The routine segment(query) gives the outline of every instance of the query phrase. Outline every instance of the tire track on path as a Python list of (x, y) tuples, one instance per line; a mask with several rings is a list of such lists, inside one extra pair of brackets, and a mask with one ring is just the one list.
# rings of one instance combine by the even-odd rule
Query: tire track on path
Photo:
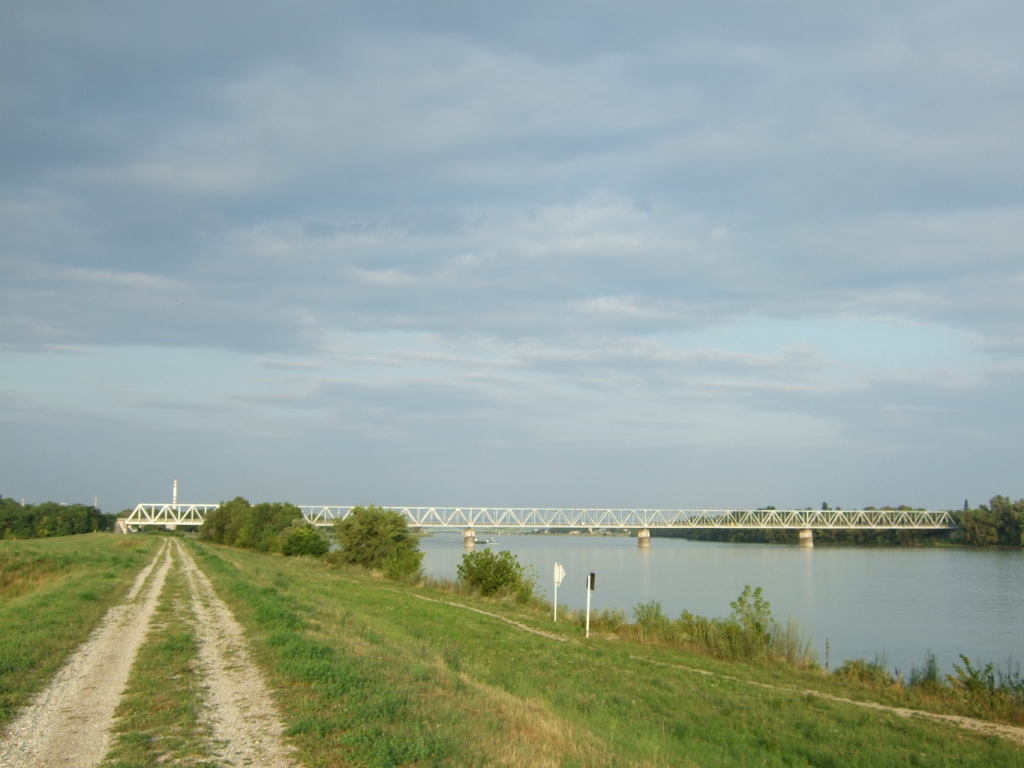
[(289, 768), (297, 765), (292, 748), (284, 742), (284, 728), (263, 676), (251, 659), (243, 630), (228, 607), (217, 595), (206, 575), (199, 569), (191, 555), (180, 542), (174, 541), (192, 597), (192, 605), (199, 648), (199, 664), (207, 686), (205, 696), (214, 741), (210, 753), (227, 765), (275, 768)]
[(110, 747), (113, 716), (137, 653), (149, 630), (149, 625), (171, 565), (171, 549), (166, 541), (148, 565), (138, 575), (124, 603), (111, 608), (87, 640), (74, 652), (49, 685), (9, 726), (0, 745), (0, 768), (90, 768), (100, 763)]

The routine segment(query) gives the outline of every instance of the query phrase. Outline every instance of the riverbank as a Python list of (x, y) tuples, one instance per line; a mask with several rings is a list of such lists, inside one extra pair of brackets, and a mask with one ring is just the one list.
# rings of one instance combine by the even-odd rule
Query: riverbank
[[(1014, 740), (1018, 731), (971, 730), (954, 720), (940, 721), (900, 712), (892, 693), (877, 697), (865, 686), (809, 672), (731, 664), (659, 644), (633, 642), (599, 630), (588, 641), (579, 625), (552, 621), (541, 610), (380, 581), (364, 571), (331, 567), (323, 562), (188, 544), (198, 563), (242, 626), (255, 663), (265, 677), (300, 763), (310, 766), (534, 766), (929, 765), (1018, 766), (1024, 764), (1024, 748)], [(32, 665), (49, 665), (71, 651), (66, 643), (46, 652), (46, 639), (63, 634), (56, 625), (32, 626), (34, 611), (59, 599), (63, 626), (98, 624), (96, 607), (121, 598), (154, 548), (124, 549), (141, 540), (111, 537), (80, 537), (31, 543), (0, 543), (0, 564), (20, 575), (0, 589), (0, 622), (24, 636), (5, 636), (8, 648), (32, 642)], [(172, 732), (179, 743), (195, 725), (195, 709), (206, 694), (200, 683), (180, 674), (198, 643), (184, 625), (165, 638), (157, 626), (152, 652), (175, 653), (176, 665), (146, 664), (132, 673), (135, 690), (170, 690), (190, 707), (163, 707), (159, 725), (119, 723), (118, 742), (136, 744), (135, 765), (159, 765)], [(7, 664), (0, 672), (0, 684), (9, 702), (12, 686), (29, 685), (13, 698), (22, 699), (46, 680), (25, 681)], [(55, 573), (54, 578), (35, 579), (32, 573)]]
[[(791, 546), (694, 542), (681, 539), (655, 539), (649, 548), (638, 548), (635, 539), (582, 536), (532, 536), (504, 534), (493, 547), (510, 550), (525, 567), (533, 567), (549, 600), (554, 594), (551, 576), (554, 562), (563, 565), (567, 575), (558, 590), (558, 602), (580, 611), (586, 604), (585, 580), (590, 572), (596, 573), (597, 585), (590, 606), (598, 611), (621, 609), (631, 618), (634, 607), (657, 600), (671, 619), (685, 611), (706, 617), (727, 616), (730, 602), (748, 585), (761, 587), (779, 621), (795, 620), (812, 640), (819, 664), (837, 668), (850, 658), (881, 662), (890, 672), (909, 679), (913, 667), (925, 665), (927, 651), (935, 655), (941, 674), (952, 674), (963, 653), (975, 663), (1021, 661), (1024, 656), (1024, 593), (1018, 588), (1024, 567), (1024, 550), (965, 547), (879, 548), (822, 546), (808, 549)], [(433, 577), (454, 579), (465, 550), (460, 535), (448, 534), (421, 541), (425, 571)]]
[(1022, 765), (1024, 754), (1020, 745), (975, 734), (960, 728), (808, 694), (808, 690), (845, 699), (871, 700), (870, 689), (853, 681), (775, 666), (761, 667), (727, 663), (657, 644), (641, 644), (598, 631), (587, 641), (579, 625), (552, 621), (541, 611), (376, 580), (362, 572), (324, 569), (322, 565), (211, 548), (203, 558), (215, 584), (221, 583), (242, 622), (250, 627), (258, 654), (279, 676), (285, 710), (304, 713), (307, 719), (295, 735), (319, 759), (338, 750), (355, 764), (417, 763), (433, 765), (865, 765), (945, 765), (952, 761), (981, 765)]
[[(1024, 748), (1008, 738), (973, 732), (952, 721), (937, 722), (873, 707), (881, 702), (865, 687), (810, 672), (726, 663), (658, 644), (633, 642), (598, 631), (588, 641), (577, 624), (553, 621), (538, 610), (386, 582), (360, 571), (336, 569), (317, 561), (263, 555), (188, 542), (197, 562), (242, 626), (255, 664), (262, 670), (284, 721), (285, 735), (304, 765), (542, 766), (923, 765), (1018, 766), (1024, 764)], [(160, 734), (120, 734), (147, 748), (151, 765), (159, 764)], [(26, 586), (16, 595), (0, 594), (0, 621), (15, 604), (33, 600), (33, 590)], [(112, 570), (109, 560), (95, 559), (97, 576), (109, 571), (111, 584), (129, 584), (135, 574)], [(160, 668), (154, 664), (149, 684), (159, 687)], [(181, 641), (171, 649), (187, 655), (189, 644)], [(0, 563), (12, 551), (0, 542)], [(69, 602), (66, 619), (75, 619)]]

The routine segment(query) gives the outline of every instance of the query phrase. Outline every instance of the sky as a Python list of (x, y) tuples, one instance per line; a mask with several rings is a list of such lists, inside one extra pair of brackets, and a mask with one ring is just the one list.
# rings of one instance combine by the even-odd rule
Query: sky
[(1021, 440), (1024, 412), (1024, 8), (1019, 0), (638, 2), (550, 0), (499, 5), (458, 0), (81, 2), (0, 0), (0, 495), (20, 500), (94, 503), (109, 512), (171, 499), (173, 479), (183, 503), (213, 503), (233, 498), (326, 505), (572, 507), (694, 509), (912, 506), (946, 510), (1024, 494)]

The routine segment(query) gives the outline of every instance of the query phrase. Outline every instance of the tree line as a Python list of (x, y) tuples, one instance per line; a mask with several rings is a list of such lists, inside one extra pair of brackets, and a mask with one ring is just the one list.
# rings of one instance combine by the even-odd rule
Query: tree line
[[(999, 495), (992, 498), (988, 505), (983, 504), (973, 509), (966, 500), (962, 510), (950, 512), (959, 529), (953, 531), (900, 529), (864, 530), (814, 529), (815, 544), (865, 545), (870, 546), (918, 546), (950, 541), (969, 546), (1001, 546), (1024, 547), (1024, 499), (1012, 502), (1008, 497)], [(799, 538), (797, 530), (775, 529), (682, 529), (669, 531), (655, 531), (651, 535), (682, 538), (701, 541), (719, 541), (735, 543), (772, 543), (795, 544)], [(868, 507), (863, 511), (885, 510), (911, 511), (916, 508), (902, 506)], [(823, 510), (831, 509), (827, 503), (822, 505)]]
[(955, 514), (963, 543), (974, 546), (1024, 546), (1024, 498), (1013, 502), (1007, 497), (999, 495), (992, 498), (988, 505), (981, 505), (976, 509), (970, 509), (966, 500), (963, 510)]
[(207, 513), (199, 532), (199, 538), (205, 541), (264, 552), (273, 552), (289, 555), (305, 555), (320, 556), (327, 553), (331, 544), (316, 528), (306, 521), (300, 508), (293, 504), (285, 502), (264, 502), (253, 505), (240, 496)]
[(38, 504), (22, 504), (13, 499), (0, 496), (0, 539), (20, 539), (54, 537), (113, 530), (116, 520), (116, 515), (102, 513), (97, 507), (83, 504), (65, 504), (49, 501)]

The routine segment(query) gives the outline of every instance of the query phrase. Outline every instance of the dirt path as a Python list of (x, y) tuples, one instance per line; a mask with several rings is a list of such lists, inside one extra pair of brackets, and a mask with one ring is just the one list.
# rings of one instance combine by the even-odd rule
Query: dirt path
[(561, 642), (568, 642), (569, 638), (563, 635), (543, 630), (537, 629), (501, 615), (454, 602), (445, 601), (414, 594), (413, 596), (425, 601), (438, 603), (477, 613), (500, 621), (515, 627), (521, 630), (553, 640)]
[(175, 541), (192, 597), (192, 609), (196, 618), (196, 633), (199, 644), (199, 663), (207, 685), (206, 698), (215, 744), (212, 749), (214, 756), (232, 766), (265, 766), (269, 768), (285, 768), (295, 765), (290, 749), (285, 745), (282, 736), (284, 729), (262, 676), (252, 663), (242, 629), (227, 606), (216, 594), (206, 576), (199, 570), (191, 556), (180, 542)]
[(275, 768), (291, 768), (297, 765), (282, 738), (283, 728), (260, 672), (252, 663), (241, 627), (179, 540), (165, 541), (149, 564), (138, 575), (124, 603), (110, 609), (99, 626), (65, 664), (48, 687), (13, 721), (0, 742), (0, 768), (93, 768), (101, 763), (111, 747), (114, 713), (124, 691), (138, 651), (152, 628), (152, 620), (171, 567), (181, 567), (191, 592), (191, 605), (179, 605), (194, 626), (199, 648), (197, 663), (204, 681), (205, 718), (214, 736), (207, 752), (223, 765)]
[(103, 759), (109, 747), (113, 715), (138, 650), (146, 636), (149, 624), (171, 564), (170, 548), (166, 541), (149, 565), (140, 572), (125, 602), (109, 610), (100, 625), (59, 671), (47, 689), (24, 710), (8, 729), (0, 746), (0, 767), (5, 768), (83, 768), (96, 765)]

